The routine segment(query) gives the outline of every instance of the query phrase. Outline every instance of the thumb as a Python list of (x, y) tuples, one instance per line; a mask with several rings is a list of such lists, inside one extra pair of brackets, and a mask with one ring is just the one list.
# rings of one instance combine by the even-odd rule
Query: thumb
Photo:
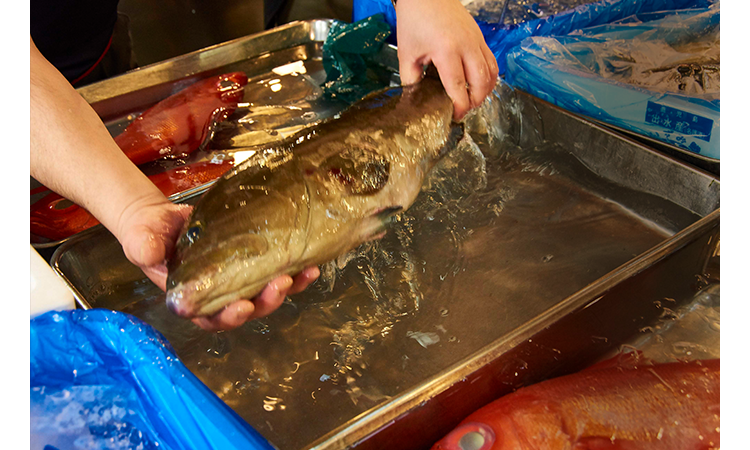
[(163, 236), (158, 235), (146, 225), (137, 225), (127, 233), (122, 242), (123, 249), (128, 260), (140, 267), (148, 267), (163, 264), (166, 256), (166, 248)]

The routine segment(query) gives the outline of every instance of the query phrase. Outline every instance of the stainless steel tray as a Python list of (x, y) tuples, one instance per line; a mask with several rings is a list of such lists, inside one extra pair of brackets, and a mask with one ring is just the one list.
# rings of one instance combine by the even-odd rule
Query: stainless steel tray
[[(101, 226), (81, 233), (62, 244), (53, 256), (53, 267), (75, 291), (80, 305), (128, 311), (153, 325), (167, 337), (184, 363), (226, 403), (280, 449), (319, 448), (427, 448), (468, 413), (518, 386), (578, 369), (643, 334), (641, 330), (664, 318), (658, 303), (669, 297), (678, 306), (691, 302), (697, 291), (708, 286), (712, 258), (719, 239), (719, 183), (718, 178), (528, 95), (498, 86), (496, 98), (468, 123), (482, 156), (469, 146), (454, 152), (440, 165), (414, 206), (404, 214), (385, 238), (324, 267), (322, 279), (281, 306), (273, 315), (228, 332), (208, 333), (172, 315), (163, 304), (164, 295), (126, 260), (117, 241)], [(158, 65), (93, 86), (88, 98), (107, 121), (115, 121), (166, 95), (186, 77), (239, 68), (258, 81), (270, 79), (273, 68), (302, 60), (309, 80), (321, 82), (320, 47), (328, 21), (295, 23), (256, 37), (250, 37)], [(396, 68), (395, 48), (383, 49), (384, 65)]]

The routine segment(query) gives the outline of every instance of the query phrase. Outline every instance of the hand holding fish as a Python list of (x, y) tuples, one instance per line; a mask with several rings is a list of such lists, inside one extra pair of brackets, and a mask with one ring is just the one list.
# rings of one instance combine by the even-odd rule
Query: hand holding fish
[[(32, 125), (30, 139), (30, 175), (49, 188), (86, 209), (116, 236), (129, 260), (140, 267), (149, 278), (161, 289), (165, 289), (167, 273), (165, 263), (192, 207), (172, 204), (156, 186), (132, 163), (115, 142), (96, 113), (57, 70), (45, 59), (30, 39), (30, 119)], [(293, 278), (287, 275), (275, 278), (252, 300), (239, 300), (231, 303), (214, 315), (194, 319), (197, 325), (208, 330), (231, 329), (249, 320), (269, 314), (279, 306), (287, 294), (300, 292), (316, 279), (319, 273), (317, 266), (303, 270)]]
[(478, 26), (472, 17), (458, 0), (400, 0), (396, 3), (397, 21), (398, 54), (401, 80), (403, 85), (415, 84), (422, 77), (423, 66), (432, 62), (437, 69), (445, 89), (454, 104), (454, 119), (459, 120), (471, 109), (478, 106), (494, 88), (498, 74), (498, 66), (494, 56), (486, 44)]
[[(163, 197), (154, 196), (138, 199), (126, 207), (116, 228), (115, 235), (121, 243), (126, 256), (133, 263), (140, 267), (147, 276), (162, 290), (166, 290), (167, 270), (165, 261), (171, 253), (183, 227), (192, 210), (191, 206), (173, 204)], [(192, 318), (195, 324), (208, 331), (227, 330), (241, 325), (250, 320), (267, 316), (279, 307), (287, 295), (301, 292), (319, 276), (319, 269), (312, 265), (293, 277), (286, 275), (280, 276), (271, 281), (260, 294), (249, 300), (244, 299), (233, 302), (214, 315)]]

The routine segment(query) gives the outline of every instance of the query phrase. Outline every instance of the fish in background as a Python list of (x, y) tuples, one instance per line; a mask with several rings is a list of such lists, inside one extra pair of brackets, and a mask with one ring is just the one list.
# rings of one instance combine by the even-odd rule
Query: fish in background
[[(98, 220), (85, 209), (54, 192), (50, 192), (31, 205), (30, 222), (30, 231), (33, 235), (53, 240), (61, 240), (99, 224)], [(234, 165), (234, 160), (231, 156), (227, 156), (222, 159), (215, 158), (208, 161), (202, 161), (187, 165), (174, 168), (167, 171), (148, 176), (157, 188), (167, 197), (210, 182), (221, 176)], [(45, 191), (46, 187), (42, 186), (31, 191), (32, 195)]]
[(518, 390), (499, 399), (472, 413), (447, 435), (433, 446), (432, 450), (646, 450), (707, 450), (720, 448), (720, 359), (656, 364), (644, 363), (615, 363), (609, 360), (574, 374), (544, 381)]
[(272, 279), (283, 274), (296, 274), (304, 268), (332, 260), (368, 240), (381, 237), (392, 216), (408, 208), (419, 194), (425, 176), (448, 149), (452, 149), (463, 135), (463, 126), (452, 121), (453, 105), (438, 78), (427, 75), (421, 82), (410, 86), (390, 88), (373, 93), (352, 105), (338, 117), (302, 131), (271, 147), (258, 149), (256, 156), (235, 167), (215, 183), (197, 203), (168, 264), (167, 303), (172, 311), (183, 317), (208, 316), (237, 299), (254, 297)]
[[(233, 72), (199, 81), (157, 103), (138, 117), (121, 133), (113, 139), (132, 162), (139, 165), (160, 159), (187, 155), (197, 150), (207, 138), (212, 125), (223, 120), (236, 109), (238, 102), (242, 100), (248, 78), (243, 72)], [(32, 235), (53, 240), (61, 240), (100, 223), (89, 212), (53, 191), (31, 204), (30, 227)], [(233, 164), (231, 157), (220, 161), (199, 162), (169, 170), (149, 177), (154, 184), (167, 196), (213, 181), (227, 171)], [(32, 196), (47, 190), (44, 186), (31, 191)]]
[(133, 163), (139, 165), (169, 156), (187, 155), (198, 149), (207, 137), (212, 123), (221, 121), (234, 111), (241, 100), (248, 80), (246, 75), (240, 71), (209, 78), (198, 82), (159, 102), (135, 119), (122, 133), (115, 137), (115, 141)]

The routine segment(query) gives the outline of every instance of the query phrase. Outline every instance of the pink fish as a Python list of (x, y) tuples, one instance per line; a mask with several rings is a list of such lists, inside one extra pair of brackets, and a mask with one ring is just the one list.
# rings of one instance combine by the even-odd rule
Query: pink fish
[(652, 449), (697, 450), (719, 449), (720, 445), (720, 361), (716, 359), (685, 363), (645, 364), (624, 366), (598, 365), (574, 374), (553, 379), (522, 388), (491, 403), (471, 414), (452, 431), (433, 446), (433, 450), (630, 450)]

